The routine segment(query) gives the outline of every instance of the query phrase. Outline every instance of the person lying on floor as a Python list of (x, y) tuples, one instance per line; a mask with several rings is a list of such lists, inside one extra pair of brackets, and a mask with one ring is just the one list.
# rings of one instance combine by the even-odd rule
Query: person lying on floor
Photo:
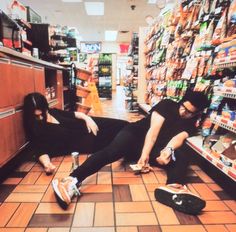
[(131, 161), (136, 161), (142, 167), (147, 167), (148, 164), (153, 165), (164, 165), (167, 175), (167, 185), (161, 188), (155, 190), (155, 196), (157, 200), (178, 210), (186, 213), (197, 214), (205, 207), (205, 201), (192, 193), (183, 186), (188, 164), (188, 154), (179, 153), (179, 149), (183, 144), (186, 138), (192, 135), (196, 132), (195, 124), (203, 109), (209, 105), (207, 97), (201, 92), (197, 92), (189, 91), (179, 103), (166, 99), (161, 101), (151, 109), (150, 113), (147, 117), (136, 122), (127, 124), (116, 136), (110, 144), (101, 150), (90, 155), (85, 162), (71, 173), (69, 177), (53, 180), (52, 185), (58, 201), (62, 208), (66, 208), (70, 203), (73, 196), (80, 193), (78, 189), (84, 179), (100, 170), (104, 166), (117, 160), (123, 157), (127, 160)]
[(23, 116), (23, 121), (26, 134), (39, 161), (44, 168), (46, 174), (50, 174), (54, 172), (56, 168), (50, 160), (50, 157), (56, 156), (64, 154), (68, 154), (75, 151), (83, 153), (89, 153), (97, 151), (108, 145), (112, 141), (115, 136), (128, 122), (123, 120), (108, 118), (96, 117), (92, 117), (80, 112), (70, 112), (57, 109), (50, 109), (46, 99), (41, 93), (33, 92), (24, 97)]

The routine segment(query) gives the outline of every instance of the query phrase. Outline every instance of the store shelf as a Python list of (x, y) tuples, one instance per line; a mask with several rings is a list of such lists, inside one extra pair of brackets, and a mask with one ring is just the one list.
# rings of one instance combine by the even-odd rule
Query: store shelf
[(217, 95), (229, 98), (236, 99), (236, 88), (230, 87), (215, 87), (214, 89), (214, 93)]
[(234, 121), (228, 120), (224, 118), (223, 118), (220, 116), (213, 116), (215, 115), (211, 116), (211, 121), (215, 124), (219, 126), (232, 132), (236, 133), (236, 122)]
[(200, 136), (196, 136), (188, 138), (186, 142), (189, 146), (204, 158), (212, 164), (229, 177), (233, 180), (236, 181), (236, 165), (235, 161), (231, 160), (223, 155), (219, 154), (219, 156), (217, 157), (212, 154), (204, 149), (202, 146), (203, 140), (202, 136), (198, 135)]
[(226, 56), (228, 57), (220, 58), (216, 59), (215, 64), (216, 65), (218, 69), (229, 68), (233, 68), (235, 67), (236, 69), (236, 56)]

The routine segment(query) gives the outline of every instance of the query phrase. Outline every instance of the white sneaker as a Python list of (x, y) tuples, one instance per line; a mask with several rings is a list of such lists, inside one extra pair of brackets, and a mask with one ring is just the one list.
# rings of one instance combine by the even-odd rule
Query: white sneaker
[(74, 196), (80, 196), (81, 194), (79, 190), (76, 185), (78, 182), (76, 178), (72, 177), (65, 177), (67, 178), (59, 179), (54, 179), (52, 182), (52, 186), (58, 202), (60, 206), (64, 209), (66, 209), (71, 202), (71, 200), (73, 197)]
[(159, 187), (159, 188), (155, 189), (154, 193), (156, 200), (163, 204), (164, 204), (173, 208), (174, 209), (184, 213), (195, 215), (200, 213), (203, 208), (205, 207), (206, 203), (205, 201), (195, 194), (189, 191), (186, 186), (178, 184), (169, 184), (169, 185)]

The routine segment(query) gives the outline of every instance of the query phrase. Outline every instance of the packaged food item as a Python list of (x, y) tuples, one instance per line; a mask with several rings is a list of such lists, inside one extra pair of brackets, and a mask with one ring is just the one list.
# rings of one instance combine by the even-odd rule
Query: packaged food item
[(222, 15), (219, 21), (218, 22), (212, 37), (212, 44), (215, 45), (220, 44), (221, 40), (226, 37), (226, 30), (227, 20), (226, 15), (227, 11), (226, 8)]
[(229, 37), (235, 34), (236, 34), (236, 0), (233, 0), (230, 5), (228, 12), (228, 22), (227, 20), (228, 29), (227, 36)]

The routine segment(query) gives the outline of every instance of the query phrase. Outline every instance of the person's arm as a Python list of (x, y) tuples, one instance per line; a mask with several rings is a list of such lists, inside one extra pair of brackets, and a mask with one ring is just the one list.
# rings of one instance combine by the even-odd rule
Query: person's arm
[(159, 134), (161, 128), (164, 122), (165, 118), (155, 111), (153, 111), (151, 117), (150, 127), (146, 135), (143, 148), (142, 151), (141, 156), (138, 162), (141, 166), (145, 166), (147, 163), (148, 165), (150, 153), (156, 141)]
[(170, 161), (172, 157), (173, 159), (175, 158), (171, 156), (174, 154), (174, 150), (175, 150), (181, 147), (186, 139), (190, 136), (189, 135), (186, 131), (182, 131), (184, 132), (181, 132), (172, 138), (168, 143), (164, 149), (160, 152), (160, 157), (159, 155), (156, 159), (156, 163), (157, 162), (161, 165), (167, 165)]
[(89, 134), (91, 131), (96, 137), (98, 130), (99, 132), (99, 129), (97, 125), (93, 119), (89, 116), (81, 112), (74, 112), (75, 116), (77, 119), (81, 119), (85, 121)]

